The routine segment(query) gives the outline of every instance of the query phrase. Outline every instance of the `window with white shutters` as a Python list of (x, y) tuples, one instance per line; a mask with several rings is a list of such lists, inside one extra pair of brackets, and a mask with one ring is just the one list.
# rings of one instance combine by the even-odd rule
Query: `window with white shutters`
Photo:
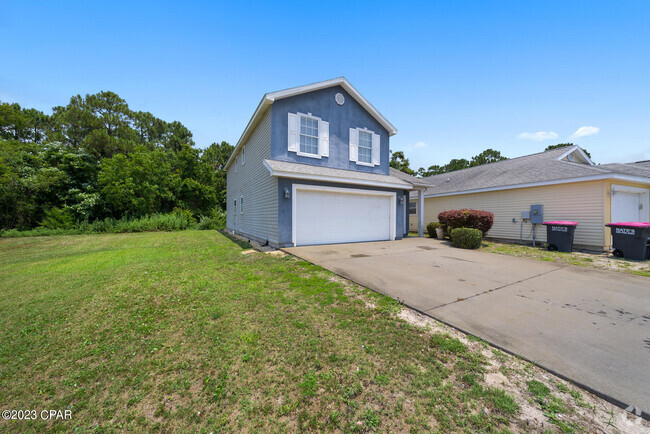
[(288, 151), (297, 153), (297, 155), (315, 158), (329, 157), (329, 123), (308, 113), (309, 114), (295, 113), (288, 113)]

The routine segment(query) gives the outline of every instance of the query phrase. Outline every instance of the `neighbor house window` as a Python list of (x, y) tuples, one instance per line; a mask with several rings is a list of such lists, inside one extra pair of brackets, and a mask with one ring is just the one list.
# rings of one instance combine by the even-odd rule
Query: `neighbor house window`
[(372, 132), (359, 131), (358, 161), (361, 162), (370, 164), (372, 161)]
[(318, 120), (303, 116), (300, 116), (300, 152), (303, 153), (317, 155), (319, 154), (318, 147), (318, 124)]
[(234, 163), (235, 173), (239, 172), (238, 171), (237, 162), (237, 156)]
[(234, 213), (238, 212), (237, 211), (237, 201), (238, 200), (234, 199)]
[(411, 201), (410, 203), (409, 201), (409, 213), (410, 215), (414, 215), (417, 214), (416, 202), (415, 201)]
[(244, 210), (244, 199), (242, 195), (240, 198), (240, 213), (243, 214)]
[(241, 157), (241, 162), (242, 166), (244, 165), (245, 161), (245, 144), (242, 148), (241, 155), (242, 159)]

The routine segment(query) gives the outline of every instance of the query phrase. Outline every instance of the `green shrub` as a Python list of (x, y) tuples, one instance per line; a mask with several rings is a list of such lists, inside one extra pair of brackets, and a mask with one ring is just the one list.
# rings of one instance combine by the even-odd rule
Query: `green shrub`
[(437, 222), (430, 222), (432, 223), (428, 223), (426, 227), (429, 237), (433, 238), (437, 238), (437, 234), (435, 229), (441, 227), (441, 224)]
[(210, 214), (209, 216), (200, 216), (200, 220), (197, 226), (197, 229), (202, 230), (220, 230), (226, 227), (226, 215), (224, 211), (219, 208), (215, 208)]
[(444, 211), (438, 214), (438, 219), (441, 224), (447, 227), (447, 230), (450, 231), (456, 228), (470, 228), (479, 229), (484, 236), (490, 229), (494, 222), (494, 215), (488, 211), (484, 211), (468, 209), (456, 210)]
[(75, 223), (72, 214), (67, 210), (60, 209), (55, 207), (45, 211), (45, 215), (40, 224), (40, 226), (49, 229), (70, 229), (74, 227)]
[(481, 246), (482, 240), (482, 233), (479, 229), (465, 228), (456, 228), (451, 231), (451, 241), (453, 246), (466, 249), (477, 249)]

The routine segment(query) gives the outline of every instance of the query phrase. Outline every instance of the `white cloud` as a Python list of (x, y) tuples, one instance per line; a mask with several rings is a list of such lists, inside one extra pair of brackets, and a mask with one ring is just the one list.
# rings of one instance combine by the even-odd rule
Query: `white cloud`
[(554, 132), (550, 132), (538, 131), (540, 132), (531, 133), (525, 132), (518, 135), (516, 139), (525, 139), (529, 140), (540, 141), (554, 139), (558, 138), (558, 134)]
[(588, 126), (584, 126), (582, 127), (581, 127), (574, 133), (569, 137), (572, 139), (598, 134), (599, 133), (599, 129), (598, 127)]
[(427, 143), (423, 142), (424, 141), (419, 141), (414, 144), (414, 148), (423, 148), (427, 146)]

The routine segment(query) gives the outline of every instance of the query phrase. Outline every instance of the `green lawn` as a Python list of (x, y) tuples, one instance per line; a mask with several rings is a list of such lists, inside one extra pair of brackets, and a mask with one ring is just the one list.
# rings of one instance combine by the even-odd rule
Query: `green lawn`
[(517, 429), (520, 407), (511, 395), (484, 382), (487, 357), (448, 335), (426, 332), (395, 316), (402, 306), (371, 291), (346, 283), (320, 268), (294, 258), (260, 253), (242, 254), (242, 247), (214, 230), (180, 232), (0, 239), (0, 409), (72, 409), (72, 420), (55, 422), (0, 421), (0, 430), (37, 431), (44, 429), (206, 431), (294, 431), (300, 429), (358, 431), (463, 431)]

